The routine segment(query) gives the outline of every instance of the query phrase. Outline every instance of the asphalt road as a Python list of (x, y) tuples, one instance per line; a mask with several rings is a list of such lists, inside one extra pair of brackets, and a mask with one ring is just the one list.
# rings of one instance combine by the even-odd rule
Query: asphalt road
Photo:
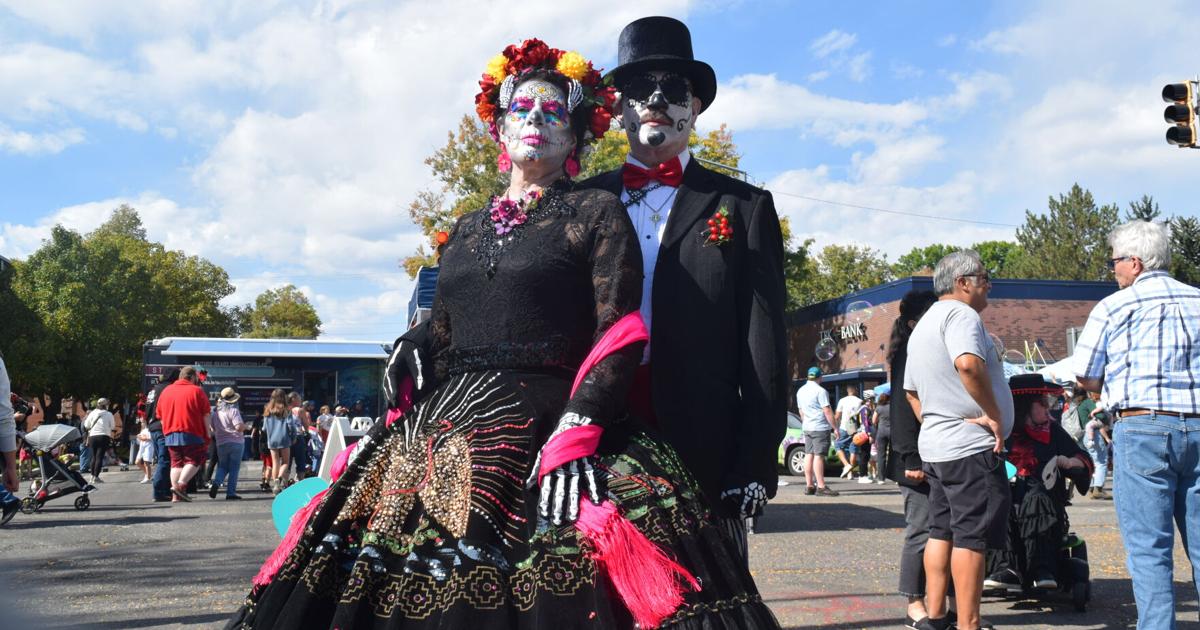
[[(5, 617), (0, 617), (0, 628), (218, 628), (239, 605), (259, 564), (279, 540), (270, 521), (270, 497), (252, 488), (258, 463), (245, 464), (241, 491), (246, 501), (232, 502), (200, 496), (191, 504), (150, 503), (148, 486), (136, 483), (141, 473), (110, 472), (88, 511), (78, 513), (66, 499), (50, 503), (37, 515), (18, 514), (0, 533)], [(802, 484), (782, 486), (751, 540), (751, 564), (760, 589), (785, 629), (900, 628), (904, 601), (894, 594), (903, 521), (900, 497), (895, 487), (830, 482), (843, 495), (835, 498), (804, 497)], [(1094, 599), (1086, 613), (1075, 613), (1067, 600), (1050, 601), (985, 599), (984, 617), (1004, 628), (1133, 628), (1136, 615), (1111, 502), (1080, 499), (1071, 510), (1073, 528), (1088, 540)], [(1197, 597), (1191, 583), (1178, 581), (1180, 628), (1197, 628)], [(1191, 576), (1181, 548), (1176, 548), (1176, 580)]]

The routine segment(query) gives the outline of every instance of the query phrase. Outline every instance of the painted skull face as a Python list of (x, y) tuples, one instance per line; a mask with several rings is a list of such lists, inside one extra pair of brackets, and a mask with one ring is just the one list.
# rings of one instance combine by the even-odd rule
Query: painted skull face
[(539, 79), (530, 79), (519, 84), (515, 90), (507, 111), (504, 116), (500, 131), (501, 139), (513, 163), (540, 161), (563, 164), (575, 145), (575, 137), (571, 127), (564, 91), (552, 83)]
[(673, 149), (675, 153), (682, 152), (686, 146), (695, 118), (691, 85), (687, 78), (673, 72), (655, 71), (626, 78), (621, 85), (621, 107), (622, 121), (631, 142), (660, 150)]

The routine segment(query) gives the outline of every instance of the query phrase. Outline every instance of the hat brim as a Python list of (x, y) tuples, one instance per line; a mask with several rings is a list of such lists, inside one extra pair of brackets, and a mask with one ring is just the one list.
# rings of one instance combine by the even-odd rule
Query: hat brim
[(1024, 388), (1012, 389), (1011, 392), (1013, 396), (1027, 395), (1056, 395), (1064, 392), (1064, 388), (1056, 385), (1045, 385), (1047, 386), (1032, 388)]
[(241, 397), (240, 394), (234, 394), (233, 396), (228, 398), (222, 397), (220, 399), (221, 401), (229, 403), (235, 403), (239, 401)]
[(677, 72), (687, 77), (692, 83), (693, 95), (701, 100), (701, 112), (705, 111), (714, 100), (717, 90), (717, 82), (714, 69), (703, 61), (691, 60), (669, 55), (649, 55), (617, 67), (611, 70), (606, 77), (612, 79), (614, 83), (619, 83), (623, 77), (637, 73), (657, 70)]

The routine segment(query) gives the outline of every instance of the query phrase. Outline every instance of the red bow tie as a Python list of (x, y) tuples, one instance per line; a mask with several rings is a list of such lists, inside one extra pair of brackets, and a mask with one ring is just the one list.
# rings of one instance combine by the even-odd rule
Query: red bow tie
[(625, 188), (631, 190), (641, 189), (653, 180), (658, 181), (667, 186), (677, 187), (682, 183), (683, 169), (678, 156), (651, 169), (646, 169), (628, 162), (624, 164), (622, 171), (622, 178)]

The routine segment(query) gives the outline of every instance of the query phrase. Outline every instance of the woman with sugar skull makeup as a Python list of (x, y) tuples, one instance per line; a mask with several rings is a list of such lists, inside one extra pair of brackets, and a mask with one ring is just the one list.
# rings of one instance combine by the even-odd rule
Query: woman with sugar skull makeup
[(512, 170), (510, 186), (482, 209), (460, 218), (442, 252), (440, 277), (429, 326), (392, 359), (414, 378), (389, 382), (387, 394), (395, 409), (334, 466), (335, 483), (293, 518), (293, 528), (261, 571), (232, 628), (729, 628), (778, 628), (733, 545), (714, 525), (700, 492), (674, 452), (625, 418), (625, 398), (647, 336), (639, 315), (641, 264), (636, 238), (623, 205), (610, 193), (575, 188), (570, 179), (579, 147), (608, 128), (612, 94), (587, 60), (532, 39), (507, 48), (487, 65), (475, 107), (502, 147), (500, 167)]

